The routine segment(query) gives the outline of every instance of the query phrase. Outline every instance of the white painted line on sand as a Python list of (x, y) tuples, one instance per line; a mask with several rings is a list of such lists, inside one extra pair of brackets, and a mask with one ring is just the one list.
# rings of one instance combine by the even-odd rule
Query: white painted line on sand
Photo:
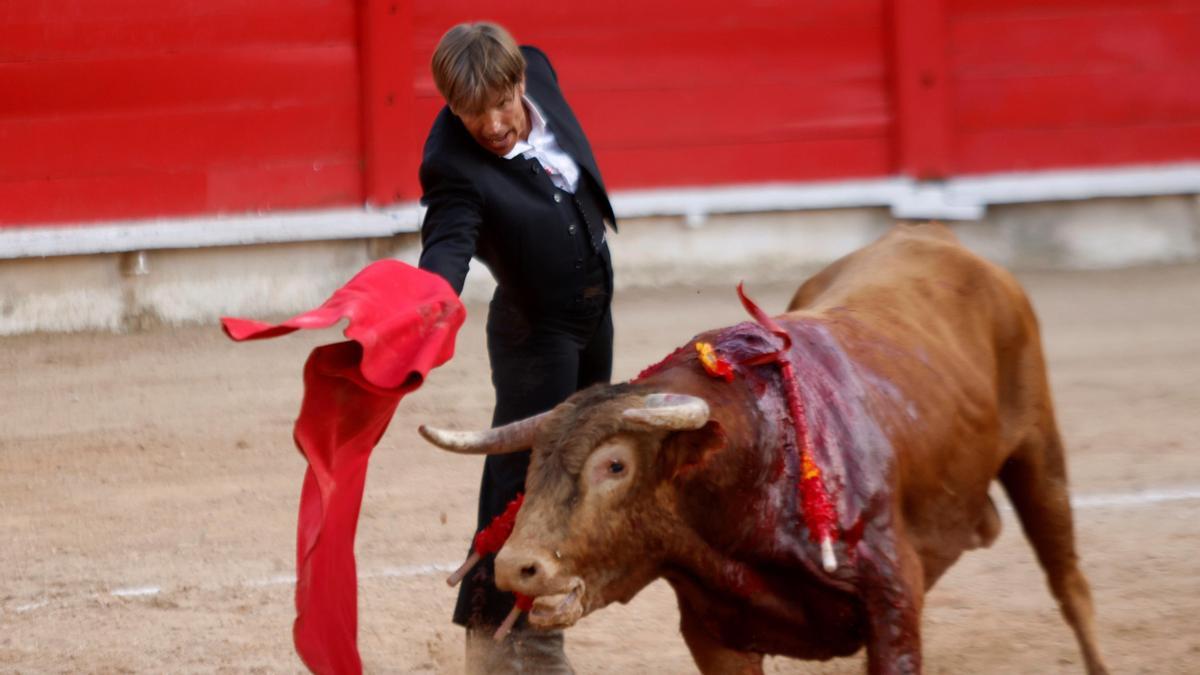
[(144, 586), (116, 589), (110, 590), (110, 595), (118, 597), (138, 597), (154, 595), (158, 594), (162, 589), (158, 586), (149, 586)]
[(246, 587), (262, 587), (278, 585), (290, 585), (295, 583), (296, 579), (295, 575), (289, 574), (284, 575), (276, 575), (265, 579), (253, 580), (241, 584)]
[[(1170, 488), (1141, 490), (1137, 492), (1084, 495), (1072, 498), (1072, 506), (1076, 509), (1084, 509), (1143, 506), (1182, 501), (1200, 500), (1200, 485), (1187, 485)], [(358, 575), (358, 579), (409, 578), (450, 573), (460, 565), (456, 562), (407, 565), (363, 572)], [(295, 575), (274, 575), (263, 579), (246, 581), (235, 585), (244, 588), (252, 588), (295, 584)], [(162, 590), (161, 586), (145, 585), (110, 590), (109, 594), (116, 597), (145, 597), (159, 594)], [(43, 600), (19, 605), (9, 610), (15, 613), (26, 613), (49, 606), (49, 601)], [(1011, 507), (1002, 501), (999, 505), (1003, 511), (1011, 511)]]
[[(358, 579), (401, 578), (415, 577), (453, 572), (459, 565), (455, 563), (428, 563), (394, 567), (386, 567), (376, 571), (365, 571), (358, 574)], [(295, 575), (285, 574), (244, 582), (242, 587), (266, 587), (280, 585), (293, 585), (296, 581)]]
[[(1156, 504), (1183, 501), (1200, 500), (1200, 486), (1184, 486), (1171, 488), (1138, 490), (1134, 492), (1098, 494), (1071, 497), (1071, 505), (1074, 510), (1083, 510), (1104, 508), (1146, 506)], [(997, 493), (1003, 493), (998, 489), (993, 494), (993, 498), (1000, 510), (1010, 512), (1014, 509), (1006, 500), (997, 499)]]
[(17, 613), (22, 613), (38, 609), (46, 606), (50, 603), (44, 599), (43, 601), (39, 601), (22, 605), (15, 607), (13, 611)]
[(359, 578), (402, 578), (441, 574), (447, 574), (454, 571), (459, 567), (461, 563), (432, 563), (395, 567), (389, 567), (376, 572), (363, 573)]
[(1153, 489), (1127, 493), (1119, 493), (1087, 495), (1072, 498), (1072, 508), (1079, 509), (1102, 508), (1121, 506), (1135, 506), (1168, 502), (1192, 500), (1200, 499), (1200, 486), (1184, 486), (1179, 488), (1167, 489)]

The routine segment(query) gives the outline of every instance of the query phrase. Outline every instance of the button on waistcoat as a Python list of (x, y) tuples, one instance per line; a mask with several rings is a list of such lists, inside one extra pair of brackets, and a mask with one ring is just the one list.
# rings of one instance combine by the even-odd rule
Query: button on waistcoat
[(572, 301), (576, 305), (587, 301), (606, 300), (611, 293), (611, 276), (608, 271), (604, 217), (590, 178), (583, 175), (574, 194), (559, 190), (554, 196), (561, 199), (564, 206), (571, 209), (573, 218), (568, 221), (567, 229), (572, 241), (575, 256), (574, 265), (581, 275), (580, 287)]

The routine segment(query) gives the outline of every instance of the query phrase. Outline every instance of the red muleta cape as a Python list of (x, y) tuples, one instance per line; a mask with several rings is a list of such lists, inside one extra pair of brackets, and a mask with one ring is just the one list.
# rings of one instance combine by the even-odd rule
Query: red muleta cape
[(326, 328), (347, 317), (350, 321), (343, 334), (351, 340), (319, 347), (311, 352), (304, 369), (304, 397), (294, 430), (294, 441), (308, 463), (300, 500), (297, 537), (296, 617), (293, 628), (294, 647), (306, 666), (315, 673), (359, 674), (362, 669), (357, 647), (357, 592), (354, 540), (369, 456), (386, 429), (401, 398), (421, 385), (428, 371), (452, 358), (456, 333), (465, 319), (465, 310), (450, 285), (439, 276), (391, 259), (370, 264), (317, 308), (276, 325), (236, 318), (222, 318), (223, 330), (235, 341), (275, 337), (303, 328)]

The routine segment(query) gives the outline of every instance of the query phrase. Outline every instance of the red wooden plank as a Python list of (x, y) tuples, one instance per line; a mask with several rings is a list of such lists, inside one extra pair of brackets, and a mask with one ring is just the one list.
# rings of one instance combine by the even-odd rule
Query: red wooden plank
[(0, 61), (24, 61), (184, 50), (196, 47), (243, 47), (253, 45), (352, 44), (356, 38), (354, 3), (349, 0), (255, 0), (209, 0), (205, 2), (119, 0), (85, 1), (8, 0), (0, 11)]
[(730, 143), (789, 141), (827, 136), (840, 137), (885, 134), (890, 121), (889, 104), (882, 81), (841, 82), (802, 91), (788, 85), (749, 85), (737, 87), (696, 87), (684, 89), (625, 92), (585, 91), (568, 95), (594, 146), (613, 147), (673, 147)]
[[(832, 137), (839, 138), (883, 135), (890, 131), (891, 117), (889, 104), (882, 80), (835, 83), (803, 90), (788, 85), (750, 85), (738, 87), (712, 87), (641, 91), (598, 91), (568, 92), (568, 98), (594, 146), (617, 147), (660, 146), (666, 148), (727, 143), (755, 143)], [(417, 100), (414, 117), (422, 126), (422, 139), (443, 104), (440, 98), (425, 97)]]
[(12, 64), (0, 64), (0, 119), (85, 114), (165, 108), (207, 108), (235, 105), (262, 106), (308, 104), (332, 101), (354, 101), (357, 96), (357, 60), (354, 48), (348, 45), (284, 48), (257, 47), (194, 52), (151, 54), (136, 57)]
[(360, 47), (362, 68), (363, 152), (366, 172), (364, 192), (369, 202), (379, 205), (419, 196), (412, 190), (412, 178), (417, 174), (420, 149), (417, 133), (411, 38), (413, 27), (411, 3), (392, 0), (367, 0), (361, 4), (362, 43)]
[[(772, 3), (739, 6), (710, 2), (687, 2), (563, 4), (550, 9), (538, 3), (507, 3), (487, 16), (506, 25), (520, 42), (539, 46), (549, 52), (558, 72), (582, 89), (594, 82), (616, 87), (684, 86), (693, 82), (742, 82), (746, 77), (775, 82), (842, 76), (853, 77), (881, 71), (880, 55), (883, 45), (880, 0), (831, 3), (821, 2)], [(432, 82), (426, 71), (435, 43), (452, 23), (480, 19), (477, 6), (467, 3), (418, 2), (414, 41), (420, 93), (432, 92)]]
[(205, 182), (202, 174), (193, 171), (165, 174), (108, 175), (63, 179), (30, 179), (0, 182), (0, 227), (25, 225), (35, 223), (82, 222), (202, 212), (205, 206)]
[(1159, 9), (1166, 10), (1195, 8), (1200, 7), (1200, 0), (947, 0), (949, 11), (956, 16), (988, 14), (1019, 14), (1027, 16), (1046, 16), (1058, 14), (1094, 14), (1098, 12), (1114, 12), (1148, 9)]
[(141, 0), (56, 0), (49, 2), (42, 0), (6, 0), (2, 17), (11, 21), (29, 21), (43, 24), (68, 23), (91, 18), (102, 18), (120, 21), (147, 19), (170, 20), (181, 18), (198, 18), (214, 15), (245, 15), (259, 9), (273, 13), (286, 22), (285, 14), (290, 10), (300, 14), (327, 13), (343, 9), (345, 3), (340, 0), (254, 0), (255, 8), (247, 8), (246, 0), (206, 0), (199, 2), (192, 0), (163, 0), (149, 4)]
[[(772, 140), (742, 138), (738, 143), (723, 138), (724, 144), (692, 136), (669, 143), (659, 135), (673, 127), (652, 115), (641, 117), (637, 131), (647, 130), (640, 138), (615, 120), (605, 118), (611, 112), (576, 103), (575, 107), (588, 133), (610, 188), (627, 188), (814, 179), (857, 176), (881, 176), (893, 172), (890, 147), (891, 130), (879, 119), (815, 134), (801, 129), (792, 129), (789, 136)], [(440, 100), (422, 99), (419, 116), (425, 131), (441, 106)], [(415, 179), (409, 188), (419, 195)]]
[(1166, 72), (1127, 72), (1035, 77), (975, 79), (957, 83), (953, 90), (956, 128), (975, 131), (1001, 129), (1118, 126), (1160, 123), (1200, 122), (1200, 74), (1194, 66)]
[(950, 171), (950, 118), (948, 84), (949, 70), (947, 59), (947, 26), (943, 0), (893, 0), (891, 10), (895, 104), (895, 119), (897, 164), (900, 171), (921, 179), (944, 178)]
[(961, 134), (956, 141), (954, 167), (957, 172), (969, 173), (1130, 164), (1200, 160), (1200, 122), (1174, 125), (1150, 125), (1133, 127), (1038, 130), (1007, 130)]
[(791, 19), (799, 21), (833, 22), (881, 12), (883, 0), (794, 0), (787, 2), (730, 3), (717, 0), (610, 0), (600, 3), (545, 3), (538, 0), (514, 0), (482, 9), (478, 0), (414, 0), (414, 14), (417, 24), (439, 35), (458, 22), (485, 20), (497, 21), (509, 29), (518, 40), (529, 40), (528, 32), (537, 32), (548, 26), (582, 26), (602, 29), (606, 26), (641, 24), (650, 26), (691, 30), (713, 25), (736, 26), (758, 21), (777, 21)]
[(329, 161), (360, 156), (359, 109), (355, 103), (334, 102), (326, 104), (264, 108), (194, 110), (0, 121), (0, 146), (6, 149), (0, 156), (0, 181), (33, 176), (48, 177), (103, 174), (121, 170), (175, 170), (245, 162), (271, 162), (285, 160)]
[(210, 171), (139, 172), (80, 177), (0, 181), (0, 227), (25, 225), (34, 223), (79, 222), (164, 216), (193, 215), (216, 212), (233, 213), (272, 209), (328, 207), (360, 201), (361, 174), (356, 161), (331, 163), (315, 166), (309, 162), (269, 166), (238, 166)]
[[(608, 5), (563, 5), (571, 10), (547, 17), (543, 11), (528, 12), (509, 6), (520, 25), (507, 25), (520, 42), (539, 45), (549, 53), (560, 73), (568, 73), (575, 58), (583, 59), (579, 71), (602, 82), (650, 78), (651, 83), (682, 84), (677, 78), (715, 77), (724, 80), (730, 74), (757, 78), (762, 71), (763, 81), (783, 81), (800, 73), (819, 72), (827, 68), (843, 68), (843, 58), (854, 59), (855, 75), (866, 69), (878, 71), (883, 42), (879, 0), (865, 3), (817, 3), (811, 12), (802, 3), (738, 7), (733, 12), (730, 5), (676, 7), (677, 3), (652, 3), (635, 11), (640, 20), (631, 21)], [(477, 15), (419, 19), (413, 43), (422, 72), (440, 35), (456, 21), (475, 19)], [(653, 14), (662, 13), (664, 21), (652, 21)], [(831, 7), (837, 9), (834, 19), (827, 18)]]
[[(825, 26), (783, 27), (764, 27), (749, 31), (720, 31), (711, 29), (691, 32), (663, 31), (657, 34), (644, 30), (620, 35), (621, 50), (613, 51), (614, 35), (596, 32), (578, 36), (546, 36), (536, 43), (550, 55), (564, 85), (576, 91), (591, 89), (644, 89), (668, 87), (710, 86), (750, 82), (807, 84), (865, 77), (883, 77), (884, 28), (878, 24), (833, 30)], [(429, 56), (423, 54), (417, 62), (427, 66)], [(423, 85), (432, 86), (431, 78), (425, 76)], [(776, 45), (767, 50), (763, 45)]]
[(1200, 1), (1188, 10), (1135, 10), (1120, 12), (1035, 17), (1021, 16), (987, 16), (954, 21), (951, 33), (953, 67), (956, 77), (963, 78), (1161, 69), (1200, 64)]
[(685, 151), (675, 148), (648, 148), (597, 150), (598, 160), (603, 168), (607, 185), (612, 189), (752, 183), (883, 176), (892, 173), (891, 154), (887, 137), (854, 139), (834, 139), (811, 141), (695, 147)]
[(293, 162), (269, 165), (257, 164), (213, 168), (208, 170), (205, 211), (231, 212), (254, 211), (287, 208), (308, 208), (344, 205), (360, 205), (363, 201), (363, 173), (361, 163), (355, 158), (341, 160)]

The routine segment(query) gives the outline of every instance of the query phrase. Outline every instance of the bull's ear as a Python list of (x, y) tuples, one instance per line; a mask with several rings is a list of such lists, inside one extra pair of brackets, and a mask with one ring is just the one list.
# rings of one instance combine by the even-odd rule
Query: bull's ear
[(727, 444), (725, 434), (720, 424), (715, 421), (709, 421), (700, 429), (678, 433), (665, 440), (659, 451), (658, 462), (665, 477), (672, 479), (683, 478), (702, 468)]

